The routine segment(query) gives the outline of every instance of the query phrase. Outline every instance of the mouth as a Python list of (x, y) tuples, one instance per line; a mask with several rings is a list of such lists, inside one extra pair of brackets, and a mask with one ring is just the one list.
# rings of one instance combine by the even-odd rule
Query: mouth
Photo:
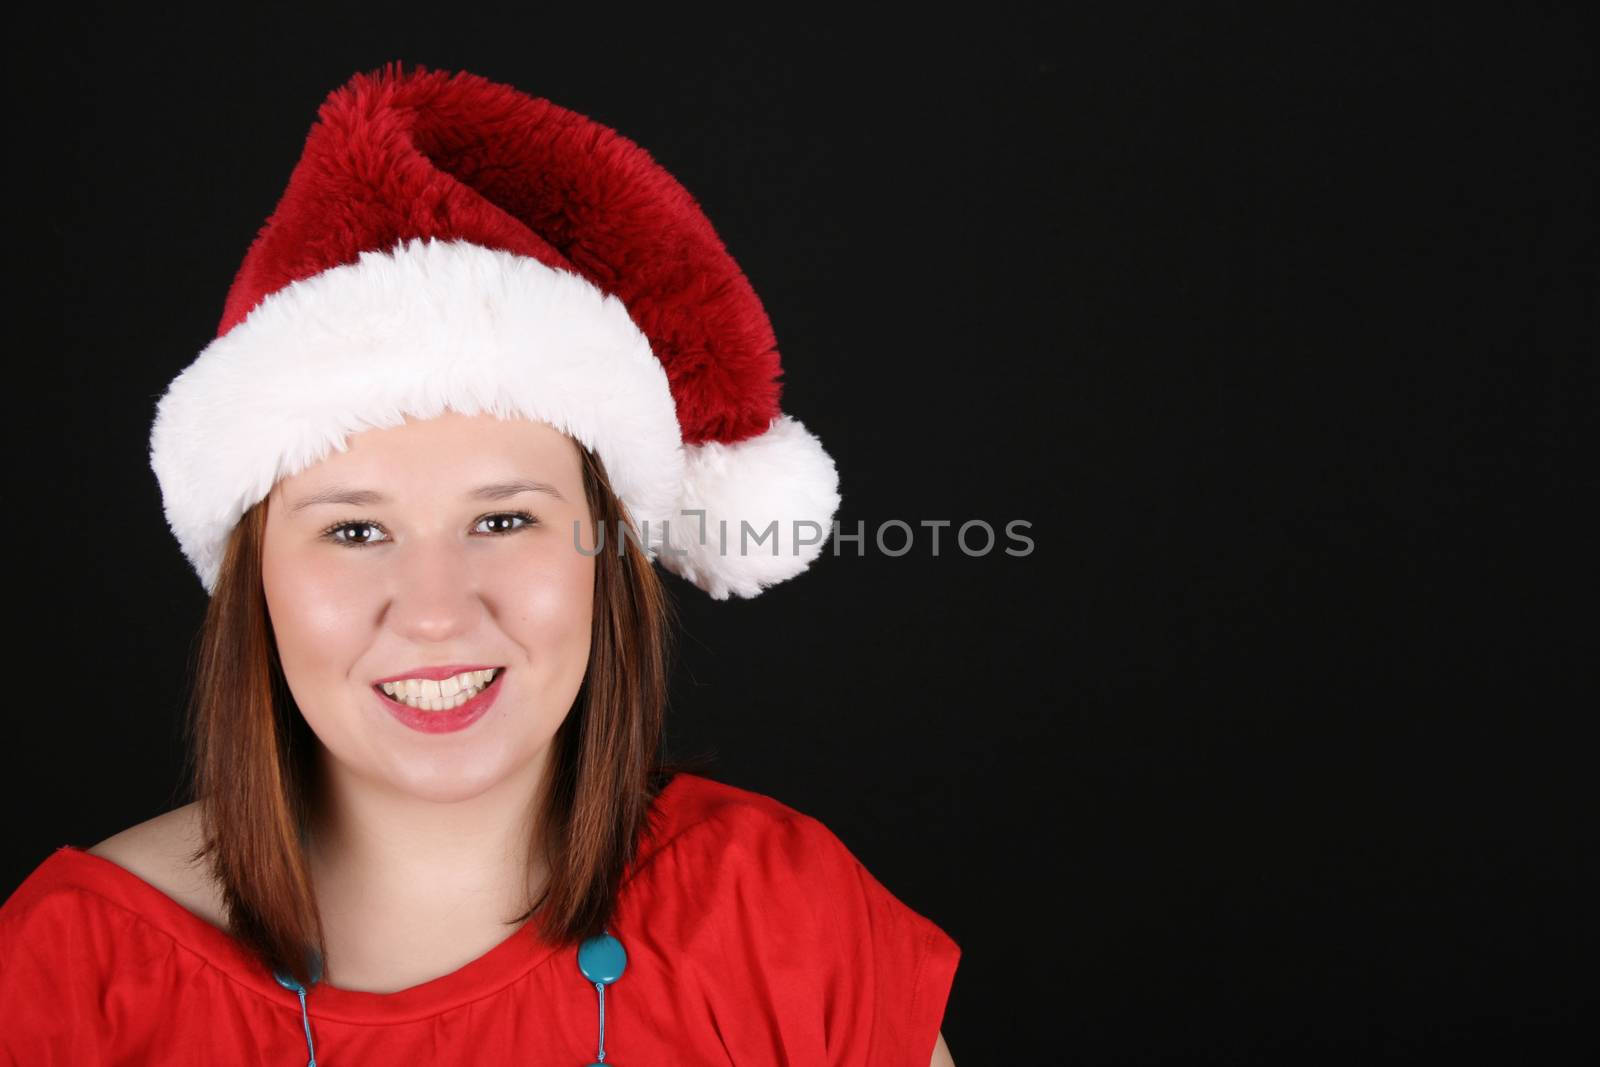
[[(501, 666), (486, 672), (471, 672), (457, 677), (458, 691), (449, 696), (431, 697), (425, 694), (430, 687), (395, 683), (374, 683), (371, 689), (390, 704), (425, 714), (436, 714), (456, 710), (468, 704), (477, 702), (485, 694), (497, 687), (507, 668)], [(487, 678), (479, 681), (487, 673)]]

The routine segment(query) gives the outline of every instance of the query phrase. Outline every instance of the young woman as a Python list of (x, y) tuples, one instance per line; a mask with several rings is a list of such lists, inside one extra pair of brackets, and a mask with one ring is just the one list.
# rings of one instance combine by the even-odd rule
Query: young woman
[(234, 280), (217, 337), (173, 383), (158, 407), (150, 451), (168, 521), (209, 595), (190, 714), (194, 801), (85, 849), (63, 844), (0, 906), (0, 1049), (15, 1063), (510, 1063), (951, 1065), (939, 1026), (961, 950), (941, 929), (894, 898), (822, 823), (775, 800), (662, 760), (672, 620), (656, 561), (717, 598), (754, 595), (810, 565), (839, 503), (835, 468), (816, 438), (778, 408), (778, 355), (761, 305), (691, 197), (637, 145), (589, 119), (481, 78), (390, 65), (330, 95), (285, 193)]

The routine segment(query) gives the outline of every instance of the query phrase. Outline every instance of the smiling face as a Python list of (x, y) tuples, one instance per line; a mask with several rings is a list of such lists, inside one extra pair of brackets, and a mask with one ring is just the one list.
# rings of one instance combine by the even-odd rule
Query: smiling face
[[(261, 560), (265, 599), (285, 676), (296, 703), (324, 750), (319, 756), (327, 771), (421, 800), (467, 800), (514, 778), (529, 787), (542, 781), (551, 741), (571, 709), (586, 672), (590, 649), (596, 560), (574, 547), (573, 523), (590, 520), (580, 454), (573, 440), (542, 422), (449, 412), (440, 417), (351, 435), (346, 449), (279, 483), (270, 495)], [(373, 684), (432, 666), (505, 667), (487, 712), (464, 728), (434, 733), (408, 725)], [(331, 500), (354, 492), (374, 494), (354, 503)], [(484, 486), (502, 487), (486, 497), (474, 493)]]

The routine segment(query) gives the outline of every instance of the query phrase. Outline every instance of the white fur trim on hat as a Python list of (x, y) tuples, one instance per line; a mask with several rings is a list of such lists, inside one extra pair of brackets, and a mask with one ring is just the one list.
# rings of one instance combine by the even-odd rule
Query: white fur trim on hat
[(159, 402), (150, 440), (150, 464), (160, 484), (167, 521), (209, 594), (215, 589), (227, 540), (244, 511), (268, 495), (276, 483), (345, 448), (349, 434), (439, 416), (447, 410), (543, 420), (597, 453), (636, 526), (671, 516), (683, 486), (685, 453), (666, 373), (622, 302), (575, 273), (549, 267), (534, 259), (461, 241), (414, 239), (290, 284), (264, 298), (241, 323), (213, 341), (175, 378)]

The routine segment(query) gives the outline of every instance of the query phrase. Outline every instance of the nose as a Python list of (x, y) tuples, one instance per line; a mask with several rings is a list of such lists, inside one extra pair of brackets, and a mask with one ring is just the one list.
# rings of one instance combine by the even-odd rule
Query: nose
[(420, 644), (444, 642), (473, 627), (483, 612), (480, 577), (473, 564), (471, 546), (446, 536), (414, 540), (391, 557), (386, 614), (388, 625)]

